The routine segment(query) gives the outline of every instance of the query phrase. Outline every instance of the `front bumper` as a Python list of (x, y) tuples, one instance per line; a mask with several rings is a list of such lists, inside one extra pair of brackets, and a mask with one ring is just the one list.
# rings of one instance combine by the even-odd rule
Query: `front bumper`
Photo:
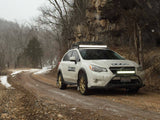
[[(101, 81), (102, 84), (100, 84), (100, 80), (98, 85), (96, 82), (93, 84), (91, 85), (93, 86), (89, 87), (90, 89), (99, 88), (111, 89), (112, 88), (140, 88), (144, 86), (142, 79), (138, 76), (137, 75), (127, 76), (129, 75), (125, 76), (125, 75), (123, 76), (119, 76), (117, 75), (113, 77), (109, 80), (106, 80), (109, 82), (105, 82), (105, 83), (104, 85), (104, 81)], [(129, 78), (128, 80), (125, 78)]]
[[(105, 88), (109, 88), (107, 89), (112, 88), (140, 88), (144, 86), (143, 82), (139, 76), (135, 75), (133, 76), (129, 76), (130, 80), (129, 81), (125, 80), (127, 81), (122, 80), (122, 78), (126, 78), (124, 77), (128, 78), (128, 76), (120, 76), (116, 77), (118, 76), (113, 77), (109, 83), (105, 85)], [(117, 79), (118, 78), (119, 78), (121, 79)]]

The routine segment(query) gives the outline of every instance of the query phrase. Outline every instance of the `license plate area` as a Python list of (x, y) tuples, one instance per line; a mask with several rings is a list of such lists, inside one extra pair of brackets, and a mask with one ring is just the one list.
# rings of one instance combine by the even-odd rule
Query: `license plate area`
[(121, 77), (121, 82), (131, 82), (131, 78), (129, 77)]

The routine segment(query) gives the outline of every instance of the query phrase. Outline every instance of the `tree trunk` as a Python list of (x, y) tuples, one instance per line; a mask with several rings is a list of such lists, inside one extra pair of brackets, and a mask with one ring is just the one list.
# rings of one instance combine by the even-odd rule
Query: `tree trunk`
[(139, 60), (141, 66), (143, 67), (144, 63), (144, 58), (143, 51), (143, 47), (142, 34), (141, 28), (137, 25), (138, 30), (138, 34), (139, 44), (139, 58), (140, 62)]
[(137, 24), (135, 22), (134, 27), (134, 41), (135, 49), (137, 57), (138, 64), (140, 64), (139, 50), (139, 45), (137, 44), (139, 44), (137, 36)]

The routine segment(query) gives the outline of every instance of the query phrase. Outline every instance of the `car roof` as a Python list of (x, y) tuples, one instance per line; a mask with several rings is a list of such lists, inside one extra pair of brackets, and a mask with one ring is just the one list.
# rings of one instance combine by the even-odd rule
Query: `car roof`
[(72, 44), (72, 45), (71, 49), (78, 48), (76, 49), (83, 48), (107, 48), (107, 44), (106, 46), (103, 42), (86, 42), (82, 41), (84, 42), (79, 42)]

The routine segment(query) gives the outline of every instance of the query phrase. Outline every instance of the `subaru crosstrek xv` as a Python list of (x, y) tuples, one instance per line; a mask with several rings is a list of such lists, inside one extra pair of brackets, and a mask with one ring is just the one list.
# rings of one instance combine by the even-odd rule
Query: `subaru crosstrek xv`
[(126, 59), (122, 57), (117, 53), (109, 49), (108, 49), (106, 45), (90, 45), (78, 44), (75, 48), (75, 46), (71, 49), (66, 52), (61, 61), (59, 64), (57, 78), (57, 85), (60, 89), (64, 89), (69, 85), (77, 85), (77, 89), (81, 92), (80, 93), (84, 95), (87, 94), (89, 89), (102, 88), (125, 88), (129, 91), (133, 92), (137, 92), (140, 88), (144, 86), (143, 81), (143, 73), (141, 67), (136, 63), (132, 61)]

